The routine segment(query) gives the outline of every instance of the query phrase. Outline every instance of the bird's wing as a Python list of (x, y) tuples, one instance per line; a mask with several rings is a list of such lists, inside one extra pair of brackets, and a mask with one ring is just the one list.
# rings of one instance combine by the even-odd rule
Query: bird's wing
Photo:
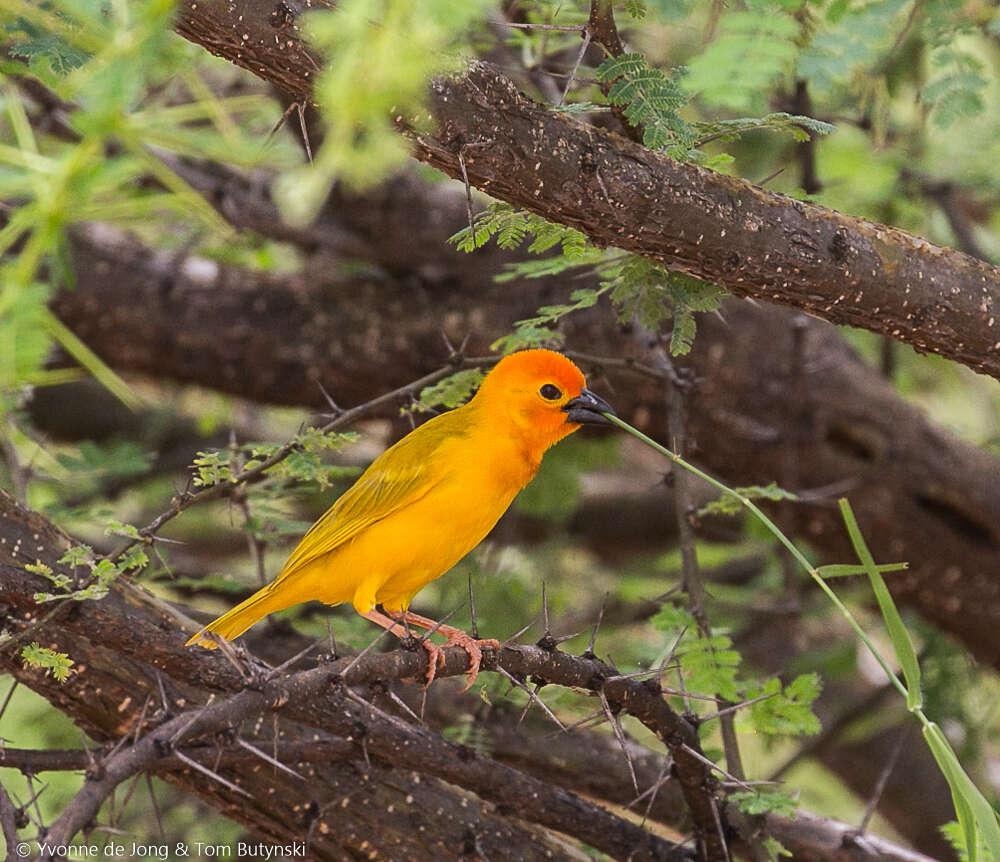
[(447, 475), (441, 456), (441, 444), (449, 439), (464, 434), (461, 426), (453, 421), (441, 422), (452, 417), (450, 412), (429, 421), (382, 454), (306, 533), (283, 567), (279, 580), (350, 540), (364, 529), (422, 498)]

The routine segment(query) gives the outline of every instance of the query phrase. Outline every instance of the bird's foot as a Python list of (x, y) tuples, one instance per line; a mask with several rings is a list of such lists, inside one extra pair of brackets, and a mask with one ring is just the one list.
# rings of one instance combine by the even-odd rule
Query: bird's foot
[(436, 677), (438, 667), (443, 667), (445, 663), (444, 649), (431, 641), (428, 637), (420, 641), (420, 643), (428, 653), (428, 669), (425, 677), (426, 679), (425, 688), (430, 686)]
[(444, 647), (459, 646), (469, 655), (470, 665), (468, 672), (468, 681), (462, 692), (466, 692), (473, 686), (478, 675), (483, 655), (482, 651), (483, 647), (499, 649), (501, 644), (495, 639), (477, 639), (462, 630), (445, 627), (449, 629), (445, 632), (447, 639)]
[[(470, 665), (468, 672), (468, 683), (462, 691), (468, 691), (475, 682), (481, 665), (483, 648), (500, 649), (500, 643), (495, 639), (476, 639), (463, 630), (448, 626), (409, 611), (388, 611), (384, 614), (374, 610), (364, 615), (368, 619), (386, 628), (402, 640), (409, 634), (409, 629), (403, 626), (415, 626), (429, 630), (427, 636), (420, 642), (428, 654), (429, 665), (426, 677), (428, 687), (435, 678), (439, 667), (443, 667), (445, 662), (444, 649), (450, 646), (460, 646), (469, 655)], [(447, 639), (442, 647), (430, 642), (429, 635), (437, 632)]]

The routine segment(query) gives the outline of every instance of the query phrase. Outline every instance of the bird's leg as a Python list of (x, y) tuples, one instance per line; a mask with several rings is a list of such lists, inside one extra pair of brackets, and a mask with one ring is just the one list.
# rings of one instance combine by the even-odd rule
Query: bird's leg
[[(469, 690), (477, 678), (482, 658), (482, 647), (487, 647), (499, 649), (500, 643), (495, 639), (476, 639), (463, 630), (448, 626), (412, 612), (388, 612), (392, 618), (407, 624), (427, 629), (431, 632), (439, 632), (446, 637), (445, 647), (452, 646), (460, 646), (469, 655), (470, 663), (468, 683), (462, 692)], [(444, 659), (442, 654), (441, 661), (443, 666)], [(425, 647), (429, 641), (424, 640)]]
[[(362, 616), (387, 630), (401, 641), (405, 641), (412, 638), (409, 628), (393, 618), (373, 609)], [(427, 686), (434, 680), (438, 666), (443, 666), (445, 660), (443, 649), (428, 639), (419, 641), (428, 653), (429, 667), (427, 673)]]

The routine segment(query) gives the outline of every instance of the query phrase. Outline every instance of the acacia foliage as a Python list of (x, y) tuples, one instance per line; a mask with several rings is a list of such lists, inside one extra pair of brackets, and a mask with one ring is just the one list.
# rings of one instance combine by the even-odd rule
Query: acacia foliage
[[(13, 78), (4, 83), (0, 194), (18, 204), (0, 234), (2, 289), (0, 296), (0, 381), (13, 453), (39, 460), (29, 485), (33, 500), (79, 532), (136, 539), (139, 533), (97, 493), (87, 505), (68, 512), (55, 487), (143, 473), (150, 460), (137, 445), (87, 444), (51, 455), (28, 455), (36, 440), (21, 408), (26, 387), (62, 382), (75, 373), (44, 364), (53, 339), (130, 404), (137, 401), (126, 385), (48, 311), (46, 300), (74, 282), (66, 232), (82, 221), (127, 225), (168, 255), (185, 235), (184, 252), (275, 271), (285, 268), (288, 249), (255, 237), (235, 237), (228, 223), (175, 171), (177, 155), (265, 169), (286, 214), (299, 223), (317, 211), (332, 181), (372, 184), (405, 156), (396, 123), (421, 131), (421, 99), (428, 75), (460, 67), (457, 49), (441, 65), (442, 48), (514, 51), (530, 69), (559, 70), (560, 109), (603, 122), (615, 107), (647, 146), (699, 165), (754, 179), (769, 175), (790, 153), (811, 154), (830, 190), (819, 197), (793, 170), (774, 180), (777, 188), (947, 239), (954, 227), (901, 184), (904, 166), (953, 171), (989, 200), (996, 200), (995, 151), (971, 142), (997, 139), (986, 60), (998, 29), (995, 9), (973, 3), (750, 2), (707, 12), (693, 3), (629, 1), (624, 10), (635, 22), (622, 29), (631, 50), (611, 57), (593, 51), (572, 64), (589, 11), (584, 5), (536, 3), (523, 10), (524, 23), (574, 25), (578, 30), (513, 29), (491, 43), (482, 4), (385, 2), (374, 19), (367, 3), (346, 3), (308, 18), (305, 31), (328, 58), (316, 94), (329, 128), (314, 168), (306, 167), (284, 138), (260, 145), (280, 109), (258, 90), (170, 35), (171, 3), (149, 2), (95, 8), (68, 0), (18, 9), (7, 5), (2, 23), (12, 46), (3, 71), (36, 79), (59, 98), (43, 107)], [(561, 345), (561, 319), (612, 303), (621, 320), (654, 329), (671, 320), (670, 351), (683, 356), (696, 336), (695, 313), (716, 309), (720, 290), (636, 256), (590, 246), (578, 231), (501, 205), (490, 205), (457, 240), (473, 253), (491, 238), (507, 250), (523, 245), (540, 258), (515, 263), (509, 276), (565, 278), (553, 300), (494, 346), (499, 352), (537, 344)], [(627, 659), (647, 664), (672, 648), (691, 695), (756, 700), (745, 722), (757, 733), (803, 734), (818, 729), (808, 705), (820, 689), (811, 670), (781, 682), (761, 678), (743, 668), (723, 609), (713, 632), (693, 633), (694, 617), (681, 605), (664, 607), (652, 625), (659, 635)], [(259, 558), (303, 526), (295, 496), (345, 479), (350, 472), (321, 459), (322, 450), (350, 442), (302, 432), (287, 456), (243, 498), (242, 528)], [(118, 577), (150, 568), (150, 558), (135, 549), (125, 558), (80, 545), (67, 558), (79, 578), (48, 572), (54, 591), (41, 599), (100, 600)], [(604, 449), (587, 457), (579, 446), (552, 461), (531, 503), (533, 513), (564, 522), (580, 491), (579, 464), (604, 460)], [(281, 449), (274, 441), (215, 447), (191, 459), (195, 487), (229, 489), (236, 477)], [(478, 371), (468, 370), (422, 389), (408, 412), (453, 406), (476, 385)], [(72, 672), (72, 658), (32, 642), (21, 651), (24, 660), (61, 677)], [(787, 794), (733, 796), (750, 811), (788, 809)], [(241, 586), (211, 574), (181, 583), (228, 593)], [(997, 248), (983, 227), (996, 215), (991, 202), (974, 229), (990, 251)], [(600, 276), (596, 288), (565, 287), (582, 270)], [(516, 581), (506, 598), (526, 604), (527, 582)], [(542, 557), (522, 563), (525, 572), (546, 570), (553, 561)], [(953, 698), (947, 709), (965, 719), (961, 698)], [(791, 498), (778, 490), (760, 495), (781, 503)], [(143, 577), (164, 577), (159, 561)], [(867, 133), (882, 149), (869, 153)], [(541, 86), (535, 96), (556, 103)], [(217, 94), (230, 83), (237, 95)]]

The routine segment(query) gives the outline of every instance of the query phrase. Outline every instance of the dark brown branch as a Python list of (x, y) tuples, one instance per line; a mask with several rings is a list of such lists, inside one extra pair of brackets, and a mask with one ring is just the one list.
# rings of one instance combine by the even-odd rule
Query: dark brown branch
[(7, 850), (7, 857), (9, 861), (15, 858), (14, 848), (18, 841), (17, 830), (17, 810), (5, 788), (0, 783), (0, 830), (3, 834)]
[[(726, 323), (703, 315), (694, 349), (684, 364), (700, 382), (687, 405), (692, 456), (738, 485), (765, 484), (786, 475), (790, 456), (798, 463), (795, 492), (830, 487), (849, 492), (864, 531), (880, 560), (908, 559), (912, 570), (889, 579), (896, 596), (953, 634), (984, 662), (1000, 663), (995, 621), (1000, 599), (989, 577), (1000, 542), (1000, 461), (935, 427), (920, 411), (904, 403), (833, 331), (816, 321), (735, 302), (726, 306)], [(515, 289), (486, 280), (498, 259), (482, 258), (483, 270), (464, 292), (378, 276), (347, 282), (332, 290), (299, 277), (271, 278), (217, 266), (214, 278), (194, 279), (181, 270), (167, 295), (158, 290), (149, 251), (133, 241), (106, 235), (79, 239), (76, 291), (59, 295), (54, 306), (62, 319), (117, 367), (202, 383), (259, 400), (322, 405), (317, 379), (341, 402), (361, 402), (434, 369), (444, 359), (440, 325), (456, 344), (471, 332), (479, 350), (560, 293), (546, 281), (523, 282)], [(567, 344), (599, 358), (580, 362), (591, 377), (609, 374), (614, 384), (616, 409), (649, 429), (664, 416), (661, 389), (654, 378), (628, 372), (635, 363), (621, 356), (620, 330), (597, 310), (564, 321)], [(828, 498), (779, 513), (786, 526), (804, 532), (829, 562), (842, 562), (853, 554)], [(463, 222), (461, 195), (454, 202), (454, 223), (443, 225), (442, 235)], [(117, 338), (100, 339), (109, 312), (113, 308)], [(438, 272), (446, 272), (452, 253), (440, 249)], [(379, 296), (378, 312), (356, 296)], [(478, 256), (454, 256), (460, 266)], [(296, 331), (294, 343), (280, 335)], [(418, 235), (431, 243), (431, 230)]]
[[(587, 32), (595, 43), (601, 46), (609, 56), (616, 57), (624, 53), (625, 48), (615, 23), (612, 0), (591, 0)], [(642, 143), (643, 130), (628, 121), (621, 106), (613, 105), (612, 112), (625, 132), (631, 140)], [(607, 97), (613, 82), (601, 82), (601, 90)]]
[[(175, 717), (139, 739), (134, 745), (100, 762), (98, 774), (91, 775), (69, 805), (49, 828), (46, 837), (54, 845), (68, 844), (76, 833), (94, 818), (105, 799), (118, 784), (135, 773), (153, 768), (164, 752), (173, 751), (187, 739), (202, 737), (239, 725), (269, 709), (281, 709), (287, 714), (338, 734), (347, 740), (362, 738), (369, 753), (397, 766), (431, 774), (473, 790), (483, 797), (508, 807), (517, 816), (575, 835), (616, 858), (642, 860), (688, 860), (689, 854), (592, 804), (517, 771), (482, 758), (466, 748), (445, 742), (431, 733), (406, 724), (372, 707), (368, 711), (351, 708), (343, 687), (373, 680), (390, 680), (424, 673), (427, 658), (423, 653), (401, 652), (364, 656), (362, 660), (343, 659), (333, 665), (278, 678), (261, 686), (259, 690), (244, 690), (218, 702)], [(466, 660), (451, 649), (446, 671), (462, 673), (458, 666)]]
[[(1000, 274), (997, 269), (898, 230), (802, 203), (696, 166), (678, 163), (631, 142), (555, 113), (525, 97), (489, 64), (473, 63), (465, 77), (433, 82), (430, 106), (438, 122), (437, 135), (412, 135), (414, 156), (457, 179), (462, 175), (458, 157), (464, 141), (488, 141), (465, 158), (470, 182), (491, 195), (585, 232), (595, 243), (633, 251), (700, 278), (724, 284), (737, 294), (791, 305), (833, 322), (864, 327), (1000, 378), (1000, 328), (995, 325), (1000, 302)], [(176, 28), (186, 37), (265, 78), (295, 96), (308, 96), (317, 65), (302, 45), (296, 23), (288, 24), (282, 40), (275, 40), (272, 23), (252, 4), (211, 1), (180, 6)]]
[[(361, 733), (367, 752), (389, 763), (427, 773), (468, 788), (511, 809), (522, 818), (575, 835), (615, 857), (654, 860), (687, 858), (687, 853), (592, 804), (507, 767), (489, 762), (424, 730), (390, 718), (374, 708), (359, 713), (345, 698), (347, 686), (425, 676), (427, 657), (421, 649), (343, 659), (328, 666), (274, 679), (165, 721), (128, 748), (104, 760), (47, 832), (53, 845), (65, 844), (95, 816), (106, 798), (117, 785), (185, 742), (235, 727), (269, 709), (281, 709), (285, 715), (351, 740)], [(699, 747), (695, 729), (678, 717), (658, 694), (631, 680), (610, 679), (613, 670), (599, 662), (545, 651), (535, 647), (507, 647), (500, 651), (488, 651), (483, 669), (503, 667), (514, 676), (543, 675), (552, 681), (605, 690), (609, 698), (638, 717), (669, 745)], [(676, 755), (686, 796), (695, 802), (712, 787), (710, 776), (697, 760)], [(202, 665), (215, 666), (214, 680), (227, 679), (226, 690), (244, 686), (224, 656), (212, 654), (203, 657), (189, 650), (187, 656)], [(14, 589), (4, 589), (5, 600), (21, 607), (33, 605), (33, 593), (43, 587), (38, 576), (27, 577)], [(463, 649), (449, 649), (439, 676), (462, 674), (468, 662)], [(1, 490), (0, 501), (11, 514), (32, 518)], [(121, 632), (108, 632), (104, 645), (122, 649)], [(0, 582), (10, 570), (9, 565), (0, 565)], [(56, 563), (54, 549), (43, 555)], [(12, 654), (9, 641), (4, 651)]]
[[(884, 839), (870, 834), (860, 835), (855, 827), (799, 811), (782, 832), (781, 843), (797, 858), (809, 860), (822, 858), (828, 862), (855, 862), (859, 859), (886, 860), (886, 862), (933, 862), (930, 857), (892, 844)], [(768, 830), (777, 818), (773, 815), (766, 816)]]
[[(816, 139), (811, 134), (808, 139), (795, 144), (795, 151), (800, 165), (800, 185), (805, 194), (814, 195), (822, 191), (823, 185), (818, 176), (816, 164)], [(808, 82), (802, 78), (795, 81), (794, 95), (790, 101), (789, 112), (799, 116), (812, 116), (812, 104), (808, 88)]]
[[(405, 768), (393, 778), (394, 786), (405, 781), (408, 767), (480, 789), (485, 798), (505, 799), (505, 789), (488, 787), (491, 762), (360, 703), (345, 686), (421, 675), (427, 661), (423, 651), (370, 654), (354, 664), (351, 659), (259, 683), (249, 690), (232, 665), (218, 654), (182, 648), (183, 638), (157, 608), (134, 602), (138, 597), (133, 588), (129, 601), (114, 591), (102, 601), (80, 603), (76, 614), (52, 623), (45, 643), (69, 651), (82, 665), (63, 685), (24, 667), (7, 650), (0, 652), (2, 666), (65, 709), (97, 738), (115, 739), (144, 730), (133, 723), (146, 717), (146, 732), (137, 745), (101, 761), (78, 806), (60, 818), (60, 834), (85, 817), (109, 782), (143, 762), (145, 769), (170, 753), (170, 739), (176, 744), (199, 733), (211, 738), (216, 730), (238, 729), (238, 717), (276, 709), (286, 729), (293, 716), (348, 741), (357, 757), (370, 756), (369, 773), (382, 782), (388, 762)], [(602, 663), (533, 647), (508, 647), (487, 657), (491, 667), (502, 666), (510, 673), (591, 690), (602, 688), (608, 698), (641, 719), (671, 745), (683, 744), (693, 731), (651, 686), (616, 675)], [(8, 625), (20, 626), (29, 620), (33, 593), (44, 584), (38, 576), (22, 569), (24, 560), (39, 559), (55, 566), (64, 541), (48, 522), (0, 494), (0, 557), (0, 596), (8, 609)], [(329, 808), (324, 808), (308, 822), (293, 814), (277, 822), (278, 811), (254, 809), (249, 820), (239, 798), (218, 782), (172, 770), (164, 776), (220, 805), (264, 835), (299, 839), (310, 822), (323, 828), (310, 830), (323, 858), (330, 858), (330, 843)], [(231, 767), (222, 762), (223, 777), (264, 795), (276, 806), (302, 798), (302, 781), (279, 772), (266, 776), (272, 788), (281, 785), (275, 795), (259, 782), (259, 759), (248, 762), (233, 757)], [(519, 800), (521, 816), (543, 819), (582, 812), (592, 817), (588, 806), (549, 789), (540, 797), (553, 806), (550, 813), (534, 811), (529, 798)], [(163, 684), (163, 710), (188, 709), (185, 713), (152, 715), (141, 705), (143, 691), (153, 691)], [(696, 759), (688, 766), (679, 761), (677, 781), (705, 787), (705, 773)], [(461, 675), (468, 663), (464, 650), (448, 649), (442, 675)], [(358, 826), (348, 810), (342, 811), (337, 841), (350, 841)], [(433, 781), (426, 777), (416, 794), (429, 804), (444, 804)], [(308, 792), (314, 800), (325, 780), (306, 764), (299, 768), (309, 781)], [(223, 694), (222, 701), (190, 712), (190, 705), (204, 700), (209, 689)], [(369, 783), (348, 777), (354, 795), (367, 798)], [(508, 854), (494, 843), (495, 858), (518, 858), (512, 843)], [(383, 823), (388, 832), (373, 842), (405, 838)], [(30, 555), (21, 546), (16, 537), (31, 536)], [(324, 775), (340, 775), (334, 762), (324, 767)], [(573, 832), (578, 824), (564, 820), (559, 828)], [(509, 828), (497, 823), (506, 840), (513, 840)], [(618, 838), (608, 835), (603, 840), (610, 848)], [(525, 789), (524, 778), (512, 776)], [(779, 828), (795, 831), (790, 822)]]
[[(58, 749), (38, 750), (5, 748), (0, 749), (0, 767), (17, 769), (23, 773), (35, 775), (47, 771), (88, 771), (103, 760), (103, 753), (79, 749)], [(345, 740), (331, 737), (316, 741), (282, 742), (276, 747), (277, 759), (283, 763), (327, 762), (340, 759), (353, 759), (356, 755), (356, 747)], [(237, 745), (220, 746), (197, 744), (184, 746), (182, 750), (185, 755), (205, 765), (215, 768), (259, 761), (257, 755)], [(151, 761), (147, 768), (150, 772), (162, 772), (183, 769), (185, 764), (174, 754), (166, 754)], [(268, 740), (268, 753), (275, 753)]]

